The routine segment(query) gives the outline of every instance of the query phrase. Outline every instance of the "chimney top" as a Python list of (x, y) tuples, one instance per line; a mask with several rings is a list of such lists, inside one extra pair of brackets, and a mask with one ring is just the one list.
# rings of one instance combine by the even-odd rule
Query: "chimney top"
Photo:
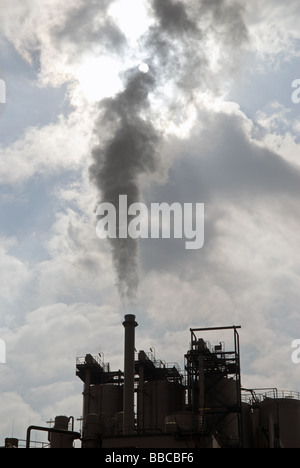
[(125, 321), (123, 323), (124, 328), (127, 325), (133, 325), (134, 327), (138, 326), (137, 322), (135, 320), (135, 315), (130, 314), (126, 314), (128, 315), (125, 315)]

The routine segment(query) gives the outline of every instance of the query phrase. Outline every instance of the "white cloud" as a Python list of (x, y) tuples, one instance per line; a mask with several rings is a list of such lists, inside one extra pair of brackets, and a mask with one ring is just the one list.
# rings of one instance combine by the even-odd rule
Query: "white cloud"
[(288, 162), (294, 164), (298, 167), (300, 163), (299, 154), (299, 145), (298, 122), (294, 120), (294, 116), (291, 109), (288, 109), (279, 103), (273, 102), (267, 108), (262, 110), (257, 113), (257, 123), (260, 128), (262, 135), (259, 139), (261, 146), (267, 148), (279, 154)]
[[(137, 312), (137, 346), (143, 350), (155, 346), (157, 357), (181, 363), (189, 344), (189, 328), (195, 326), (242, 325), (241, 335), (244, 386), (298, 386), (297, 367), (290, 361), (290, 345), (298, 330), (299, 278), (298, 254), (299, 200), (299, 119), (294, 120), (294, 113), (278, 102), (258, 111), (253, 121), (240, 107), (238, 102), (228, 102), (229, 89), (236, 86), (240, 71), (263, 69), (266, 73), (298, 55), (294, 40), (299, 38), (298, 17), (299, 2), (289, 2), (288, 7), (272, 0), (258, 5), (257, 1), (247, 5), (247, 25), (252, 39), (236, 62), (241, 48), (237, 47), (227, 63), (229, 49), (223, 52), (223, 41), (216, 42), (217, 37), (238, 43), (238, 35), (228, 36), (219, 9), (211, 10), (216, 22), (204, 44), (213, 47), (212, 55), (196, 63), (197, 73), (202, 70), (195, 93), (179, 94), (180, 86), (165, 86), (164, 79), (171, 76), (169, 69), (162, 72), (156, 96), (151, 95), (157, 126), (167, 137), (161, 146), (159, 169), (148, 177), (141, 177), (141, 186), (147, 199), (204, 202), (206, 206), (206, 236), (204, 249), (190, 254), (173, 242), (143, 242), (140, 246), (141, 278), (139, 299), (131, 310)], [(87, 103), (76, 82), (76, 71), (87, 58), (103, 57), (110, 47), (109, 59), (121, 66), (129, 56), (125, 38), (111, 19), (105, 24), (104, 15), (111, 2), (105, 1), (101, 10), (98, 2), (69, 2), (25, 0), (3, 0), (1, 10), (2, 34), (31, 65), (40, 86), (58, 86), (68, 80), (67, 99), (74, 106), (68, 116), (57, 115), (52, 124), (29, 128), (10, 146), (0, 148), (0, 182), (12, 189), (6, 195), (13, 205), (15, 187), (30, 191), (30, 181), (44, 175), (47, 195), (54, 198), (53, 213), (55, 221), (47, 232), (37, 231), (31, 239), (33, 249), (43, 246), (43, 258), (38, 255), (24, 264), (19, 242), (3, 236), (0, 249), (2, 301), (9, 306), (9, 315), (2, 316), (0, 336), (7, 343), (7, 362), (0, 370), (4, 377), (0, 409), (2, 438), (9, 435), (13, 419), (16, 434), (21, 437), (30, 423), (41, 424), (60, 413), (81, 417), (81, 383), (75, 376), (75, 356), (103, 351), (112, 368), (122, 368), (123, 329), (122, 322), (124, 312), (115, 286), (116, 276), (108, 244), (97, 238), (94, 210), (98, 194), (88, 181), (91, 147), (95, 138), (93, 123), (99, 110)], [(226, 26), (235, 25), (244, 10), (238, 9), (230, 22), (233, 9), (221, 10), (226, 13)], [(141, 48), (130, 41), (130, 65), (138, 59)], [(129, 18), (122, 15), (123, 31), (127, 32)], [(102, 139), (110, 136), (101, 126), (98, 132)], [(162, 108), (159, 102), (164, 91), (168, 97)], [(227, 66), (218, 77), (212, 73), (220, 70), (223, 64)], [(189, 51), (187, 63), (196, 57)], [(221, 2), (202, 2), (216, 7)], [(172, 102), (175, 88), (179, 96)], [(107, 40), (100, 44), (101, 33)], [(191, 88), (190, 81), (181, 85)], [(172, 29), (171, 21), (164, 26)], [(184, 51), (179, 46), (172, 51)], [(145, 23), (137, 25), (143, 30)]]
[(299, 50), (298, 43), (300, 36), (297, 21), (299, 14), (299, 3), (295, 0), (290, 0), (287, 5), (275, 0), (267, 0), (262, 4), (256, 0), (247, 3), (247, 19), (253, 51), (257, 54), (257, 57), (260, 61), (257, 70), (265, 71), (267, 67), (275, 68), (279, 68), (281, 64), (299, 56)]
[(0, 180), (2, 184), (9, 185), (20, 185), (37, 174), (54, 174), (65, 170), (76, 171), (88, 157), (91, 139), (89, 131), (90, 122), (88, 116), (81, 112), (75, 112), (68, 117), (59, 116), (56, 123), (47, 125), (41, 128), (33, 127), (26, 130), (24, 136), (16, 141), (8, 147), (0, 147)]
[(0, 425), (0, 435), (2, 439), (10, 435), (8, 430), (15, 419), (15, 436), (21, 438), (25, 438), (27, 428), (30, 424), (45, 425), (46, 421), (60, 414), (65, 414), (80, 419), (82, 410), (81, 397), (82, 382), (75, 376), (76, 357), (83, 357), (87, 353), (97, 354), (103, 349), (110, 354), (112, 364), (119, 367), (122, 362), (121, 354), (122, 350), (121, 339), (122, 328), (121, 319), (112, 306), (106, 305), (101, 306), (86, 303), (68, 304), (58, 303), (42, 307), (27, 314), (25, 323), (12, 331), (4, 330), (0, 336), (5, 340), (7, 348), (7, 362), (0, 369), (5, 382), (2, 388), (0, 410), (4, 423)]
[(17, 257), (11, 254), (10, 251), (16, 244), (16, 239), (1, 238), (0, 241), (0, 262), (1, 266), (0, 273), (0, 280), (1, 284), (0, 291), (0, 300), (10, 303), (15, 301), (24, 294), (25, 288), (31, 279), (33, 277), (29, 267), (25, 264)]
[(106, 15), (106, 11), (112, 2), (105, 0), (99, 9), (99, 3), (93, 0), (88, 3), (81, 1), (71, 0), (65, 4), (55, 0), (46, 0), (42, 4), (36, 0), (15, 0), (9, 1), (3, 0), (0, 14), (2, 27), (1, 35), (11, 42), (22, 57), (32, 65), (38, 61), (39, 67), (39, 83), (44, 86), (59, 86), (70, 79), (74, 78), (74, 71), (71, 65), (80, 62), (85, 53), (89, 53), (93, 50), (96, 56), (106, 51), (119, 50), (125, 39), (112, 19)]
[[(29, 404), (25, 402), (21, 395), (17, 391), (1, 392), (1, 403), (0, 407), (1, 415), (0, 429), (1, 441), (2, 446), (6, 437), (16, 437), (25, 440), (26, 438), (26, 431), (23, 430), (32, 424), (37, 425), (45, 425), (45, 421), (42, 421), (38, 412), (33, 409)], [(25, 442), (23, 442), (23, 447), (25, 446)]]

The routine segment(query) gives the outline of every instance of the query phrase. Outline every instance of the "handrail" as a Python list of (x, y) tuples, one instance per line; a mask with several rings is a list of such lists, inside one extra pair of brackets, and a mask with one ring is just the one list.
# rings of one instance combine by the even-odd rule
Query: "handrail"
[(247, 403), (261, 403), (267, 399), (271, 399), (275, 400), (282, 399), (289, 400), (287, 399), (300, 401), (300, 393), (295, 391), (285, 390), (280, 390), (280, 391), (275, 388), (267, 388), (265, 389), (242, 389), (242, 391), (246, 391), (251, 393), (251, 395), (243, 395), (242, 400)]

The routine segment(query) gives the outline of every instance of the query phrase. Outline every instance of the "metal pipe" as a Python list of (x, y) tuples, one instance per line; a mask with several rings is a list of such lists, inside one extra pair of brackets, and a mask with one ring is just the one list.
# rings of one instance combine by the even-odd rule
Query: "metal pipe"
[[(198, 405), (199, 405), (197, 409), (200, 416), (201, 429), (202, 427), (203, 429), (205, 422), (205, 382), (204, 361), (204, 357), (203, 353), (204, 352), (200, 352), (198, 358), (198, 367), (199, 375), (198, 388), (199, 392)], [(202, 351), (205, 349), (203, 347)]]
[(191, 332), (200, 331), (209, 331), (226, 330), (230, 330), (241, 329), (241, 326), (228, 326), (224, 327), (218, 327), (200, 328), (191, 328), (190, 330)]
[(124, 382), (123, 405), (123, 435), (134, 432), (135, 415), (134, 410), (134, 387), (135, 365), (135, 360), (134, 356), (135, 348), (135, 329), (138, 325), (135, 320), (135, 315), (126, 315), (123, 324), (125, 331), (124, 358)]
[(144, 364), (140, 364), (139, 369), (139, 377), (138, 398), (138, 415), (137, 422), (139, 434), (140, 433), (144, 431)]
[(60, 429), (50, 428), (38, 426), (29, 426), (27, 430), (26, 441), (26, 449), (30, 448), (30, 435), (32, 430), (42, 431), (44, 432), (53, 433), (57, 433), (67, 435), (71, 437), (72, 436), (74, 440), (76, 439), (80, 439), (81, 437), (80, 433), (71, 431), (68, 431)]

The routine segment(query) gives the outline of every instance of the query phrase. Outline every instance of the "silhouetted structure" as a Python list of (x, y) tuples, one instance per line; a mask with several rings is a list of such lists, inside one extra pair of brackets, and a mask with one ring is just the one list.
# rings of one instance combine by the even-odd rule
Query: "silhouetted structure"
[[(185, 364), (183, 373), (176, 362), (169, 364), (142, 350), (137, 353), (135, 349), (135, 330), (138, 325), (134, 315), (126, 315), (124, 322), (124, 370), (111, 371), (109, 364), (103, 362), (100, 356), (87, 355), (76, 360), (76, 374), (83, 383), (83, 402), (82, 429), (80, 433), (74, 431), (74, 417), (57, 416), (53, 428), (30, 426), (27, 431), (26, 448), (31, 448), (31, 430), (48, 432), (48, 444), (42, 445), (52, 448), (72, 448), (75, 440), (83, 448), (113, 449), (120, 448), (166, 448), (170, 449), (221, 448), (300, 448), (300, 395), (292, 392), (280, 392), (276, 389), (243, 389), (241, 383), (239, 326), (190, 329), (191, 336), (190, 347), (184, 357)], [(232, 332), (232, 346), (227, 350), (224, 341), (212, 346), (203, 336), (207, 333), (211, 335)], [(6, 439), (4, 448), (16, 448), (20, 445), (18, 439)]]

